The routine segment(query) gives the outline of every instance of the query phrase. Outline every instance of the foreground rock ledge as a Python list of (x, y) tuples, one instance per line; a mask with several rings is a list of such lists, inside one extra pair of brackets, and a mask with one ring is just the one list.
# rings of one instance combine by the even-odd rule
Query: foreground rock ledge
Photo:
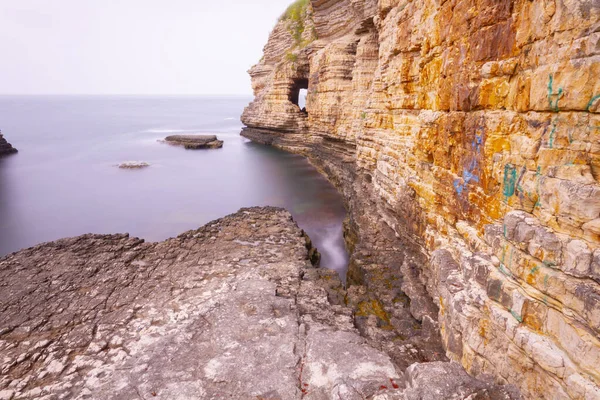
[(164, 242), (150, 243), (124, 235), (86, 235), (43, 244), (0, 259), (0, 399), (48, 398), (185, 399), (233, 398), (288, 399), (430, 398), (432, 392), (439, 398), (464, 398), (475, 393), (480, 398), (511, 398), (504, 390), (470, 378), (458, 364), (439, 362), (412, 365), (405, 374), (397, 369), (387, 355), (367, 344), (354, 328), (351, 311), (335, 302), (343, 296), (337, 276), (329, 270), (313, 267), (308, 260), (310, 241), (285, 210), (274, 208), (249, 208)]

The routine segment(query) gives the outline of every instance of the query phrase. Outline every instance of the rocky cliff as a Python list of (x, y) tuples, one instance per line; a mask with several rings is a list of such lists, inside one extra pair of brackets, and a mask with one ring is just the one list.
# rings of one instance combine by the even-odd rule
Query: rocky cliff
[(0, 156), (17, 152), (17, 150), (9, 143), (4, 138), (1, 132), (0, 133)]
[[(299, 0), (280, 18), (265, 47), (263, 59), (250, 70), (255, 97), (242, 116), (245, 137), (305, 155), (345, 194), (349, 214), (345, 233), (351, 256), (347, 302), (353, 307), (361, 334), (387, 352), (401, 369), (416, 361), (456, 360), (473, 376), (493, 375), (498, 383), (515, 383), (527, 398), (568, 399), (600, 399), (600, 5), (597, 0)], [(297, 105), (298, 90), (308, 88), (305, 111)], [(439, 328), (442, 350), (435, 335), (423, 333), (431, 326)]]

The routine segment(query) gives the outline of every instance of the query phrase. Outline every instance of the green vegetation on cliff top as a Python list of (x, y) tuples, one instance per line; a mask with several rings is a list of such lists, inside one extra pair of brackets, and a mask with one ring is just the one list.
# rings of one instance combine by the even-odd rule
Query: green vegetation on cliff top
[[(303, 47), (308, 43), (303, 43), (302, 36), (306, 28), (305, 21), (310, 0), (297, 0), (291, 4), (281, 16), (279, 21), (288, 21), (288, 28), (295, 41), (297, 46)], [(313, 36), (317, 35), (313, 28)], [(313, 37), (310, 41), (314, 40), (317, 37)]]
[(294, 21), (299, 21), (301, 20), (310, 0), (296, 0), (287, 8), (285, 12), (281, 15), (280, 20), (286, 20), (288, 19)]

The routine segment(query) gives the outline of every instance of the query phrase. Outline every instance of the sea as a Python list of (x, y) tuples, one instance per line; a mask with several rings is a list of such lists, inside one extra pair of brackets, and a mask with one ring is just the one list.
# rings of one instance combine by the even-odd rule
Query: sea
[[(306, 231), (322, 255), (321, 266), (336, 270), (344, 280), (348, 261), (342, 234), (342, 224), (346, 214), (341, 196), (332, 185), (302, 157), (251, 142), (239, 135), (242, 126), (240, 116), (251, 97), (103, 96), (0, 96), (0, 129), (8, 141), (20, 151), (16, 154), (0, 158), (0, 256), (47, 241), (89, 233), (125, 233), (151, 241), (160, 241), (198, 227), (245, 207), (272, 205), (288, 209), (300, 227)], [(216, 134), (224, 143), (223, 148), (215, 150), (188, 150), (161, 142), (166, 136), (175, 134)], [(119, 169), (117, 165), (126, 161), (142, 161), (151, 164), (147, 168), (136, 170)]]

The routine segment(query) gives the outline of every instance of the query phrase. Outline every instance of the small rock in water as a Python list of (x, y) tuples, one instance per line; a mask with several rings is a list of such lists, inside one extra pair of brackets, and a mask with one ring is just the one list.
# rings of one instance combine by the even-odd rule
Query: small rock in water
[(221, 148), (223, 145), (223, 141), (217, 139), (216, 135), (173, 135), (165, 138), (165, 142), (174, 145), (180, 145), (185, 147), (185, 149), (212, 149)]
[(150, 165), (149, 163), (141, 161), (127, 161), (118, 165), (119, 168), (124, 169), (139, 169), (149, 167)]

